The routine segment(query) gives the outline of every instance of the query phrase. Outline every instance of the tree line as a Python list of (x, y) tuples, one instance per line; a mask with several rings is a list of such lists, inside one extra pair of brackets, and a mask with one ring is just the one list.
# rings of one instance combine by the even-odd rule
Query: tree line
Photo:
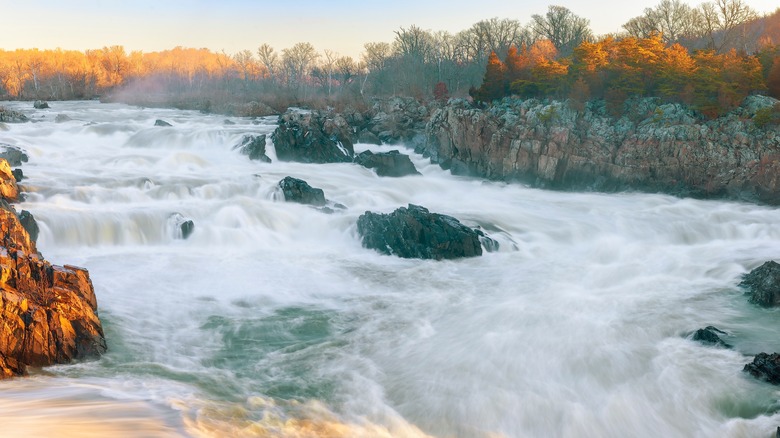
[(396, 30), (392, 42), (368, 42), (358, 60), (326, 49), (320, 53), (307, 41), (279, 51), (267, 44), (233, 54), (181, 47), (158, 52), (128, 52), (120, 45), (85, 51), (23, 49), (0, 52), (0, 99), (79, 99), (116, 94), (121, 90), (150, 99), (193, 101), (257, 100), (279, 107), (286, 105), (365, 101), (370, 96), (404, 95), (422, 98), (472, 95), (483, 102), (500, 95), (607, 98), (618, 102), (623, 95), (658, 95), (696, 104), (706, 112), (719, 112), (712, 103), (725, 107), (746, 91), (772, 90), (770, 70), (778, 54), (777, 44), (780, 40), (780, 10), (771, 16), (761, 17), (741, 0), (716, 0), (692, 7), (678, 0), (665, 0), (624, 24), (621, 34), (594, 37), (588, 21), (562, 6), (550, 6), (544, 14), (532, 15), (527, 25), (515, 19), (485, 19), (458, 33), (425, 30), (415, 26)]

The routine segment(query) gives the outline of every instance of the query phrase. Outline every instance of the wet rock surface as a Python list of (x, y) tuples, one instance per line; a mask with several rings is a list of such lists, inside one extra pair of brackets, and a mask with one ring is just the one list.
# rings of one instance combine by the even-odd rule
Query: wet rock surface
[(370, 169), (374, 169), (378, 176), (400, 177), (410, 175), (419, 175), (419, 173), (410, 159), (408, 155), (402, 154), (396, 150), (387, 152), (375, 153), (369, 151), (365, 151), (355, 156), (354, 162), (362, 166)]
[(754, 377), (774, 385), (780, 385), (780, 354), (776, 353), (770, 354), (764, 353), (760, 353), (756, 355), (751, 363), (745, 365), (743, 371), (748, 373)]
[(358, 218), (357, 227), (364, 247), (376, 250), (384, 254), (407, 258), (433, 259), (438, 260), (482, 256), (482, 239), (489, 239), (481, 231), (465, 226), (453, 217), (429, 212), (425, 207), (409, 204), (409, 207), (402, 207), (389, 214), (366, 212)]
[(270, 163), (271, 159), (266, 154), (266, 137), (265, 133), (260, 135), (248, 135), (244, 136), (240, 144), (235, 147), (243, 154), (248, 156), (252, 160), (258, 160), (263, 162)]
[(352, 129), (344, 117), (338, 114), (318, 111), (307, 111), (291, 109), (279, 117), (278, 126), (271, 136), (278, 160), (311, 163), (329, 163), (352, 162), (354, 155), (352, 139)]
[(306, 181), (288, 176), (278, 182), (278, 186), (281, 190), (286, 201), (322, 207), (327, 204), (323, 189), (311, 187)]
[(773, 261), (767, 261), (759, 267), (754, 269), (744, 276), (739, 285), (745, 289), (750, 302), (765, 307), (772, 307), (780, 305), (780, 264)]

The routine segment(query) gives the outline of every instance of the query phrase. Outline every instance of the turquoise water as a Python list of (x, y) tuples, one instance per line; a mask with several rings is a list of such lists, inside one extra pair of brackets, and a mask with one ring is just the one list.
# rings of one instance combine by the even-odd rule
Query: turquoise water
[[(100, 361), (37, 370), (29, 377), (0, 383), (0, 421), (17, 436), (110, 436), (175, 436), (612, 437), (770, 436), (780, 422), (777, 390), (745, 376), (740, 370), (757, 351), (778, 352), (777, 311), (751, 307), (736, 286), (742, 273), (780, 254), (780, 218), (776, 209), (738, 203), (688, 200), (649, 194), (562, 193), (456, 177), (411, 154), (422, 175), (389, 180), (353, 164), (312, 165), (276, 162), (254, 163), (231, 148), (246, 134), (272, 133), (274, 119), (231, 119), (236, 125), (225, 125), (223, 116), (88, 102), (62, 102), (43, 112), (15, 102), (37, 121), (0, 131), (0, 142), (22, 147), (31, 158), (23, 167), (28, 198), (20, 207), (32, 211), (41, 226), (39, 248), (52, 263), (84, 265), (91, 272), (110, 349)], [(391, 258), (362, 248), (354, 223), (365, 210), (389, 212), (410, 202), (485, 228), (501, 245), (501, 250), (475, 259), (436, 262)], [(349, 209), (329, 215), (305, 206), (283, 203), (274, 185), (287, 175), (304, 179)], [(707, 324), (729, 332), (734, 350), (707, 348), (685, 338)], [(177, 239), (170, 218), (175, 212), (195, 221), (195, 230), (188, 240)], [(156, 118), (170, 121), (173, 128), (153, 127)], [(68, 114), (72, 121), (54, 123), (57, 113)]]

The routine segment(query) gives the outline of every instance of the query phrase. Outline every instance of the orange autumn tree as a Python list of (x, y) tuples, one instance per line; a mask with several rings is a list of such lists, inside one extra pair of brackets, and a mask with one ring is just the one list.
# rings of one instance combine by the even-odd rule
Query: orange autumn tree
[(505, 74), (507, 69), (505, 65), (493, 50), (489, 56), (485, 74), (481, 86), (477, 89), (470, 89), (469, 93), (474, 100), (481, 102), (489, 102), (506, 96), (506, 87)]

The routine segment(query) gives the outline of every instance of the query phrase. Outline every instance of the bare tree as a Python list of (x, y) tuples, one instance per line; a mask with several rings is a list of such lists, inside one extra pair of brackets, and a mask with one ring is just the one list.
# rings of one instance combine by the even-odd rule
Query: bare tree
[(282, 54), (282, 64), (287, 74), (287, 84), (298, 89), (305, 83), (306, 78), (313, 63), (319, 56), (313, 46), (307, 42), (296, 43), (292, 48), (283, 49)]
[(592, 33), (589, 27), (589, 20), (585, 19), (574, 14), (567, 8), (553, 5), (549, 7), (548, 11), (544, 16), (536, 14), (532, 16), (531, 28), (538, 38), (542, 38), (550, 40), (562, 56), (567, 56), (571, 54), (574, 48), (584, 41), (592, 39)]
[(273, 82), (277, 71), (279, 60), (278, 54), (274, 52), (276, 51), (269, 44), (265, 43), (259, 47), (257, 52), (259, 60), (268, 72), (269, 76)]
[(748, 24), (759, 17), (757, 13), (741, 0), (716, 0), (712, 2), (703, 3), (699, 9), (701, 14), (700, 31), (707, 39), (708, 48), (721, 52), (734, 48), (746, 49)]

